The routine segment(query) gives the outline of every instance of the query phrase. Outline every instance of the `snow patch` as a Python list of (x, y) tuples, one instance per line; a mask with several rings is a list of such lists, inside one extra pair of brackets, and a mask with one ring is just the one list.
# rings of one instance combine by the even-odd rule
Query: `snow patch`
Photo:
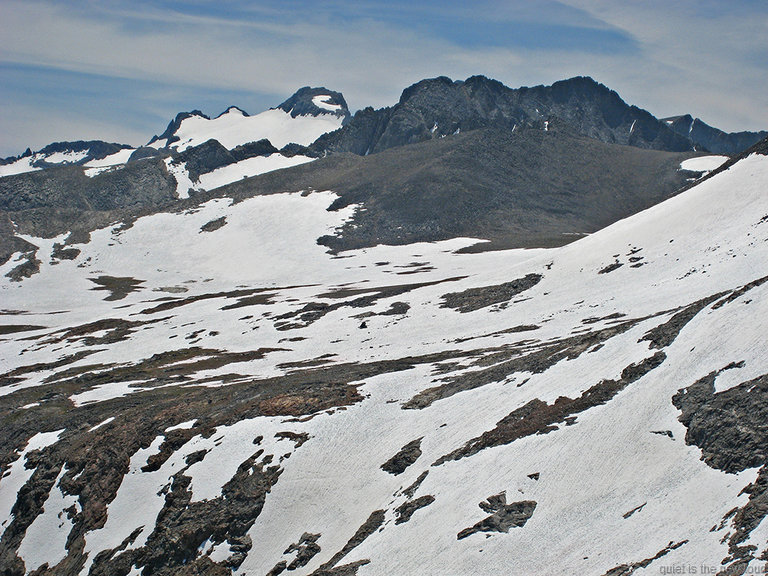
[(335, 104), (330, 103), (331, 95), (319, 95), (313, 97), (312, 101), (315, 106), (321, 109), (330, 111), (335, 112), (341, 109), (342, 107), (341, 105)]
[(174, 177), (177, 183), (177, 188), (176, 190), (178, 199), (184, 199), (189, 198), (189, 194), (191, 190), (193, 191), (198, 189), (198, 187), (191, 179), (186, 169), (186, 163), (175, 163), (170, 157), (165, 159), (165, 163), (169, 173)]
[(83, 165), (88, 168), (96, 168), (120, 165), (127, 163), (130, 157), (136, 149), (130, 148), (126, 148), (100, 159), (93, 159)]
[(301, 155), (288, 157), (278, 153), (267, 156), (259, 156), (250, 158), (218, 168), (200, 176), (198, 186), (205, 190), (211, 190), (235, 182), (244, 178), (298, 165), (313, 161), (315, 159)]
[(729, 157), (720, 155), (711, 155), (687, 159), (680, 164), (680, 169), (695, 172), (708, 172), (714, 170), (719, 167), (724, 163), (729, 160)]
[(77, 408), (86, 405), (124, 396), (133, 393), (141, 391), (141, 388), (135, 385), (144, 383), (144, 381), (111, 382), (97, 386), (89, 390), (70, 396), (70, 399)]
[(84, 159), (88, 156), (90, 150), (86, 150), (82, 151), (73, 151), (55, 152), (45, 157), (45, 161), (49, 163), (60, 164), (64, 164), (75, 163)]
[(105, 419), (105, 420), (89, 429), (89, 432), (92, 432), (110, 423), (115, 420), (115, 416)]
[(52, 432), (38, 433), (30, 439), (21, 454), (10, 466), (0, 479), (0, 538), (12, 520), (11, 511), (15, 503), (18, 492), (30, 479), (36, 468), (27, 469), (25, 465), (27, 454), (36, 450), (41, 450), (56, 443), (64, 429)]
[(27, 529), (18, 551), (19, 557), (24, 561), (27, 573), (35, 570), (46, 563), (52, 568), (67, 556), (68, 552), (66, 546), (68, 536), (73, 526), (68, 510), (75, 505), (75, 512), (79, 512), (79, 506), (78, 497), (74, 495), (65, 495), (61, 489), (60, 482), (66, 471), (64, 466), (58, 476), (50, 493), (42, 508), (42, 512)]
[(110, 171), (115, 168), (111, 166), (103, 166), (105, 167), (87, 168), (84, 169), (84, 173), (87, 177), (92, 178), (102, 173)]
[(181, 430), (190, 429), (194, 426), (198, 419), (192, 419), (194, 420), (187, 421), (165, 429), (165, 433), (177, 430)]
[(35, 167), (32, 165), (37, 159), (33, 156), (19, 159), (9, 164), (4, 165), (0, 165), (0, 177), (8, 176), (33, 171), (40, 170), (40, 167)]

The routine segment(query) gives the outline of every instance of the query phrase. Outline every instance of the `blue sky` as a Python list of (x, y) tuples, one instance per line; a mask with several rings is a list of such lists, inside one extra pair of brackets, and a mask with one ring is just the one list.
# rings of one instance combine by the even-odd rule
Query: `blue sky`
[(253, 114), (279, 104), (302, 85), (322, 86), (343, 92), (352, 109), (393, 105), (405, 87), (423, 78), (444, 75), (458, 79), (481, 73), (513, 87), (548, 83), (578, 75), (589, 75), (618, 92), (624, 99), (660, 117), (688, 112), (724, 130), (768, 129), (768, 3), (763, 0), (549, 0), (405, 1), (347, 0), (266, 2), (235, 0), (96, 1), (2, 0), (0, 7), (0, 157), (20, 153), (28, 146), (37, 149), (54, 140), (101, 139), (139, 145), (161, 131), (177, 112), (196, 108), (214, 116), (233, 103)]

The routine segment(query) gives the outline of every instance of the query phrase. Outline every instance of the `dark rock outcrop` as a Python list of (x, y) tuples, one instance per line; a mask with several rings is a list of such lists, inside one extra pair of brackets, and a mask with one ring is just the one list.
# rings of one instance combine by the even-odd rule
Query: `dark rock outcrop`
[(495, 532), (506, 533), (513, 527), (523, 527), (532, 516), (537, 506), (537, 502), (528, 500), (506, 504), (506, 493), (501, 493), (490, 497), (486, 501), (479, 504), (481, 509), (491, 515), (474, 525), (461, 531), (457, 535), (457, 539), (460, 540), (478, 532)]
[(743, 363), (732, 363), (719, 370), (711, 373), (678, 392), (672, 399), (673, 404), (682, 412), (678, 419), (687, 429), (685, 443), (698, 446), (702, 452), (702, 458), (709, 466), (730, 473), (736, 473), (751, 468), (760, 467), (757, 479), (742, 491), (750, 496), (746, 505), (731, 511), (733, 529), (723, 539), (728, 545), (730, 556), (723, 560), (724, 570), (718, 574), (742, 574), (747, 565), (761, 553), (756, 546), (745, 544), (751, 533), (768, 515), (768, 435), (765, 424), (768, 419), (768, 374), (716, 393), (715, 380), (722, 371), (743, 367)]
[(435, 497), (431, 495), (425, 495), (415, 499), (407, 501), (395, 509), (396, 519), (395, 524), (400, 524), (408, 522), (416, 511), (429, 505), (435, 501)]
[(419, 438), (408, 443), (390, 459), (381, 466), (381, 469), (393, 475), (398, 475), (402, 473), (418, 459), (422, 453), (420, 446), (422, 438)]
[(516, 296), (538, 284), (544, 276), (532, 273), (521, 278), (499, 285), (468, 289), (458, 293), (448, 293), (442, 297), (444, 301), (441, 307), (455, 309), (463, 313), (467, 313), (497, 304), (504, 305)]

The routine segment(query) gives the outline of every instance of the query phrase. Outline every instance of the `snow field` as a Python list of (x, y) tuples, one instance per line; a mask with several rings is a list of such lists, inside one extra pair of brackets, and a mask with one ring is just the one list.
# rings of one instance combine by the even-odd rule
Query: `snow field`
[(250, 142), (267, 139), (279, 149), (290, 143), (294, 143), (307, 146), (323, 134), (340, 128), (342, 119), (332, 114), (325, 114), (317, 116), (299, 116), (292, 118), (290, 114), (280, 109), (272, 109), (253, 116), (247, 116), (238, 108), (232, 108), (213, 120), (198, 116), (192, 116), (184, 119), (176, 133), (180, 140), (171, 145), (180, 152), (203, 143), (210, 139), (215, 139), (228, 149)]
[[(304, 421), (262, 417), (219, 428), (211, 438), (193, 437), (154, 473), (139, 471), (165, 438), (135, 454), (103, 528), (85, 535), (89, 558), (120, 543), (139, 526), (145, 526), (133, 547), (143, 545), (163, 504), (162, 491), (192, 451), (210, 450), (203, 460), (189, 467), (194, 501), (216, 498), (241, 463), (261, 448), (277, 458), (292, 453), (249, 534), (255, 544), (239, 571), (266, 574), (306, 532), (319, 534), (320, 553), (294, 574), (309, 574), (339, 551), (374, 510), (386, 510), (385, 524), (340, 562), (371, 559), (358, 574), (406, 573), (415, 565), (426, 574), (499, 574), (524, 565), (527, 573), (604, 573), (619, 565), (653, 557), (671, 542), (689, 541), (657, 562), (717, 564), (729, 553), (720, 541), (731, 526), (710, 533), (730, 509), (748, 501), (742, 489), (756, 478), (756, 469), (728, 475), (702, 462), (699, 448), (684, 444), (685, 430), (670, 399), (678, 390), (734, 361), (745, 365), (724, 372), (715, 380), (718, 392), (766, 373), (764, 318), (768, 317), (768, 285), (757, 286), (720, 308), (704, 307), (665, 349), (666, 361), (603, 404), (576, 414), (576, 422), (436, 466), (435, 461), (491, 429), (506, 415), (536, 398), (551, 405), (559, 397), (575, 398), (603, 380), (619, 378), (623, 369), (656, 353), (642, 335), (668, 320), (679, 308), (719, 292), (731, 291), (768, 274), (768, 195), (768, 157), (752, 156), (679, 196), (560, 249), (456, 254), (473, 239), (395, 247), (382, 246), (333, 256), (315, 242), (350, 218), (355, 208), (333, 213), (326, 210), (336, 196), (330, 191), (256, 197), (237, 203), (218, 198), (182, 214), (159, 214), (140, 219), (120, 233), (113, 227), (97, 231), (76, 260), (49, 264), (53, 241), (27, 238), (40, 246), (41, 272), (19, 285), (3, 278), (0, 285), (4, 308), (30, 311), (23, 321), (58, 329), (102, 318), (155, 319), (171, 316), (77, 363), (132, 363), (159, 351), (191, 345), (180, 336), (204, 328), (196, 345), (236, 352), (268, 347), (288, 349), (219, 370), (248, 376), (284, 374), (278, 364), (332, 354), (331, 362), (365, 362), (453, 350), (464, 371), (478, 370), (472, 351), (537, 339), (539, 345), (620, 322), (639, 320), (635, 326), (571, 360), (562, 360), (540, 373), (518, 372), (481, 387), (440, 399), (420, 411), (401, 407), (417, 393), (441, 383), (434, 364), (377, 376), (359, 382), (363, 402)], [(277, 330), (277, 315), (301, 310), (308, 302), (352, 301), (361, 294), (332, 298), (333, 288), (366, 289), (440, 280), (444, 282), (378, 300), (373, 308), (339, 308), (301, 329)], [(532, 272), (544, 278), (505, 307), (495, 305), (465, 314), (441, 307), (443, 294), (504, 283)], [(457, 539), (457, 533), (488, 516), (477, 504), (505, 490), (508, 503), (532, 499), (538, 504), (526, 527)], [(236, 300), (220, 296), (145, 315), (162, 287), (188, 288), (179, 299), (247, 288), (270, 288), (276, 304), (221, 310)], [(43, 343), (22, 355), (19, 341), (1, 340), (4, 371), (59, 356), (65, 351)], [(129, 276), (144, 280), (141, 290), (109, 303), (87, 278), (100, 275)], [(401, 492), (426, 470), (428, 474), (413, 498), (430, 494), (436, 499), (403, 524), (394, 524), (394, 509), (407, 500)], [(422, 456), (399, 477), (379, 468), (409, 441), (422, 437)], [(28, 480), (22, 463), (29, 445), (0, 482), (0, 493), (14, 494)], [(73, 395), (73, 402), (96, 401), (126, 392), (125, 382)], [(370, 316), (363, 330), (357, 313), (385, 311), (398, 300), (411, 306), (404, 316)], [(51, 526), (66, 497), (52, 493), (39, 526)], [(302, 447), (274, 436), (281, 431), (310, 434)], [(202, 546), (217, 561), (228, 557), (227, 544)], [(227, 224), (212, 232), (200, 232), (201, 226), (224, 216)], [(401, 276), (414, 262), (425, 262), (435, 269)], [(539, 329), (493, 336), (510, 327), (533, 324)], [(34, 529), (21, 544), (29, 556), (36, 535)], [(55, 558), (62, 551), (55, 537), (47, 554)], [(23, 386), (39, 383), (45, 375), (33, 375)], [(658, 563), (636, 573), (658, 574)], [(86, 349), (80, 342), (66, 352)]]

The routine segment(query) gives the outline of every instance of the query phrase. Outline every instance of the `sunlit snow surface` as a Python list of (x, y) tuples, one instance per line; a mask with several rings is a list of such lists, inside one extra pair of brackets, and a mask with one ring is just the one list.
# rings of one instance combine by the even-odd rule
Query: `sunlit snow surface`
[(212, 190), (244, 178), (280, 169), (311, 162), (313, 158), (300, 155), (289, 157), (277, 153), (267, 156), (260, 156), (250, 158), (218, 168), (210, 172), (201, 175), (199, 179), (199, 186), (206, 190)]
[[(89, 150), (77, 151), (70, 150), (45, 154), (39, 152), (33, 155), (17, 159), (15, 161), (5, 165), (0, 165), (0, 177), (23, 173), (43, 169), (40, 167), (33, 166), (33, 164), (39, 161), (43, 161), (49, 164), (57, 165), (55, 164), (63, 165), (76, 163), (86, 158), (89, 154)], [(98, 164), (100, 161), (95, 160), (88, 163), (89, 166), (104, 166), (107, 164)], [(112, 156), (116, 156), (125, 152), (124, 150)], [(121, 162), (128, 161), (127, 158)]]
[[(768, 373), (766, 330), (768, 284), (757, 285), (720, 307), (705, 306), (664, 350), (667, 360), (604, 403), (581, 412), (569, 424), (438, 465), (438, 460), (489, 430), (511, 412), (536, 399), (551, 404), (561, 397), (574, 398), (656, 353), (642, 336), (685, 306), (716, 293), (732, 291), (768, 275), (768, 158), (755, 155), (668, 201), (562, 248), (465, 254), (455, 252), (477, 241), (469, 238), (396, 247), (383, 246), (333, 255), (315, 241), (347, 222), (357, 207), (327, 212), (336, 195), (330, 191), (259, 196), (236, 203), (222, 197), (180, 214), (164, 213), (142, 218), (126, 229), (116, 226), (94, 232), (75, 260), (52, 263), (53, 239), (24, 238), (40, 246), (41, 272), (21, 282), (0, 281), (2, 308), (26, 313), (22, 316), (0, 316), (1, 323), (40, 325), (43, 335), (106, 318), (158, 320), (66, 367), (136, 363), (158, 353), (195, 346), (231, 352), (273, 349), (261, 358), (202, 370), (183, 385), (228, 386), (227, 373), (246, 379), (285, 375), (302, 361), (321, 358), (329, 369), (344, 363), (369, 363), (450, 352), (454, 365), (438, 360), (366, 377), (358, 383), (362, 399), (343, 409), (323, 411), (310, 418), (259, 416), (219, 427), (210, 438), (194, 434), (155, 471), (141, 470), (170, 432), (195, 429), (192, 420), (175, 422), (134, 455), (102, 527), (86, 533), (84, 575), (100, 550), (113, 549), (138, 530), (127, 551), (144, 545), (164, 504), (163, 492), (191, 454), (207, 449), (205, 457), (187, 468), (193, 502), (214, 499), (257, 447), (280, 463), (282, 471), (248, 533), (254, 544), (236, 574), (264, 574), (296, 554), (286, 551), (306, 533), (318, 535), (319, 553), (290, 574), (309, 575), (341, 550), (374, 511), (384, 510), (384, 524), (344, 557), (341, 565), (364, 560), (357, 574), (603, 574), (620, 565), (652, 558), (673, 543), (684, 542), (633, 574), (659, 574), (661, 565), (716, 566), (730, 553), (723, 537), (732, 528), (725, 514), (749, 500), (743, 489), (757, 477), (755, 468), (729, 475), (703, 463), (699, 448), (688, 445), (671, 398), (679, 390), (733, 362), (743, 362), (715, 379), (719, 391)], [(495, 381), (436, 400), (422, 409), (405, 409), (404, 404), (444, 378), (480, 370), (482, 357), (513, 346), (535, 347), (632, 319), (635, 324), (596, 347), (535, 373), (527, 370), (503, 374)], [(54, 489), (22, 542), (20, 553), (32, 571), (47, 554), (53, 563), (62, 558), (62, 533), (70, 524), (59, 513), (73, 498)], [(57, 343), (6, 336), (0, 342), (0, 371), (7, 372), (90, 349), (83, 340)], [(445, 294), (505, 283), (534, 273), (543, 279), (513, 300), (465, 313), (442, 306)], [(508, 502), (535, 500), (536, 508), (525, 526), (457, 538), (458, 533), (488, 517), (478, 504), (504, 491)], [(281, 329), (279, 316), (299, 311), (309, 303), (333, 304), (358, 298), (354, 290), (422, 284), (363, 307), (340, 307), (305, 325)], [(138, 380), (73, 392), (73, 407), (150, 393), (153, 382)], [(10, 519), (13, 496), (30, 477), (20, 454), (0, 483), (2, 522)], [(422, 455), (399, 476), (380, 468), (406, 444), (420, 437)], [(135, 290), (114, 301), (91, 280), (103, 276), (141, 280)], [(30, 373), (0, 390), (9, 402), (17, 392), (40, 387), (55, 368)], [(435, 498), (404, 523), (396, 523), (395, 509), (410, 499), (429, 495)], [(232, 290), (268, 289), (269, 300), (232, 308)], [(223, 563), (230, 554), (228, 543), (202, 540), (198, 553)], [(364, 312), (384, 313), (397, 301), (409, 305), (403, 313), (359, 317)], [(35, 548), (43, 526), (51, 527), (50, 547)], [(278, 435), (283, 432), (309, 435), (300, 447)], [(763, 526), (753, 534), (758, 555), (766, 545)], [(189, 303), (152, 313), (152, 306), (184, 299)], [(428, 471), (411, 498), (402, 492)], [(89, 423), (107, 428), (121, 421), (117, 410), (113, 420)], [(4, 275), (16, 264), (10, 261), (0, 269)]]
[(711, 171), (719, 167), (730, 158), (726, 156), (714, 155), (712, 156), (705, 156), (687, 159), (681, 163), (680, 167), (684, 170), (699, 172)]
[(331, 97), (327, 95), (319, 95), (313, 97), (312, 100), (313, 104), (319, 108), (330, 111), (336, 111), (341, 110), (342, 106), (338, 104), (333, 104), (327, 101), (331, 99)]
[(94, 168), (112, 166), (127, 163), (130, 157), (136, 150), (132, 148), (126, 148), (107, 156), (102, 159), (95, 159), (86, 163), (85, 166)]
[(63, 494), (58, 483), (66, 470), (62, 471), (55, 481), (49, 497), (43, 505), (44, 512), (38, 516), (27, 530), (25, 538), (19, 550), (19, 556), (23, 559), (28, 570), (34, 570), (46, 563), (53, 567), (67, 555), (66, 545), (68, 536), (73, 525), (67, 509), (73, 508), (77, 511), (78, 501), (76, 496)]
[(11, 163), (4, 165), (0, 165), (0, 177), (23, 173), (42, 169), (41, 168), (32, 166), (36, 159), (33, 155), (28, 157), (21, 158)]
[[(301, 115), (294, 118), (288, 113), (280, 109), (272, 109), (253, 116), (247, 116), (240, 110), (233, 107), (223, 114), (213, 119), (208, 119), (201, 116), (192, 116), (184, 119), (175, 134), (180, 140), (171, 144), (179, 153), (191, 147), (200, 145), (210, 139), (215, 139), (228, 149), (250, 142), (267, 139), (277, 148), (281, 148), (290, 143), (308, 146), (324, 133), (340, 128), (343, 119), (333, 114), (321, 114), (317, 116)], [(155, 145), (164, 145), (159, 140)]]

